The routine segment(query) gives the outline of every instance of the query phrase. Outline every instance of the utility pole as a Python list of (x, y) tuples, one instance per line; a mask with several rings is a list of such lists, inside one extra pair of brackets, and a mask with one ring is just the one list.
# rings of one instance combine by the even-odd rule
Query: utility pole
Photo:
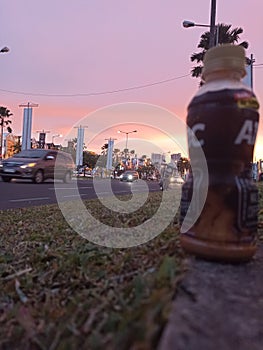
[(254, 88), (254, 81), (253, 77), (254, 73), (253, 68), (255, 61), (255, 60), (252, 53), (249, 60), (248, 58), (246, 69), (246, 74), (244, 78), (242, 80), (243, 83), (248, 86), (253, 90)]
[[(216, 0), (211, 0), (211, 9), (210, 26), (210, 33), (209, 48), (215, 46), (216, 30), (215, 19), (216, 21)], [(219, 26), (217, 30), (219, 31)]]
[(253, 54), (251, 54), (250, 61), (250, 75), (251, 73), (250, 80), (250, 86), (253, 91), (254, 87), (254, 79), (253, 72), (254, 74), (253, 69), (253, 65), (255, 62), (255, 58), (254, 60)]

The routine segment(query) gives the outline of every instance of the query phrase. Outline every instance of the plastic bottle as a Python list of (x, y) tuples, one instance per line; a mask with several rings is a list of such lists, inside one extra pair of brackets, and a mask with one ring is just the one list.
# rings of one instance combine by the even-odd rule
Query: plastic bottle
[[(192, 167), (199, 168), (198, 147), (202, 147), (207, 164), (208, 172), (208, 186), (206, 199), (197, 219), (188, 230), (180, 235), (181, 245), (185, 251), (205, 259), (229, 262), (239, 262), (251, 260), (256, 251), (258, 200), (258, 191), (251, 178), (251, 164), (253, 160), (254, 145), (257, 133), (259, 118), (258, 110), (259, 105), (255, 96), (251, 89), (243, 84), (241, 80), (245, 75), (245, 50), (239, 46), (228, 44), (209, 49), (205, 56), (202, 76), (204, 84), (193, 98), (188, 106), (187, 125), (193, 132), (198, 141), (194, 143), (188, 135), (188, 144), (190, 160)], [(182, 189), (181, 210), (181, 224), (183, 223), (193, 196), (193, 175), (190, 174)], [(194, 183), (200, 184), (199, 191), (203, 191), (202, 186), (202, 170), (199, 169), (200, 179)]]

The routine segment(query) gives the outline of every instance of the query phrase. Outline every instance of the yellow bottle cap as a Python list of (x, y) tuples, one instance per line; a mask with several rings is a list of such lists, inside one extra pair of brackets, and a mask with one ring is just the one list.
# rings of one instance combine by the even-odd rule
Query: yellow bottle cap
[(215, 47), (210, 48), (206, 53), (204, 57), (204, 65), (202, 73), (202, 79), (206, 80), (207, 75), (213, 72), (216, 72), (226, 70), (236, 71), (240, 73), (242, 79), (246, 75), (246, 71), (245, 67), (246, 63), (245, 55), (245, 51), (243, 47), (232, 44), (223, 44)]

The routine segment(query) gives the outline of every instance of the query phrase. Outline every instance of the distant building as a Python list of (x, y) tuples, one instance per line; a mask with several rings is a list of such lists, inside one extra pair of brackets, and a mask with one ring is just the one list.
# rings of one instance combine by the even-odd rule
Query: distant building
[(163, 158), (162, 154), (154, 153), (152, 153), (151, 156), (151, 161), (153, 165), (158, 165), (156, 164), (160, 165), (162, 163), (163, 159)]
[(181, 159), (181, 153), (177, 153), (175, 154), (171, 154), (171, 161), (177, 162), (178, 161)]
[(145, 165), (145, 159), (143, 158), (138, 158), (137, 161), (138, 167), (141, 167)]

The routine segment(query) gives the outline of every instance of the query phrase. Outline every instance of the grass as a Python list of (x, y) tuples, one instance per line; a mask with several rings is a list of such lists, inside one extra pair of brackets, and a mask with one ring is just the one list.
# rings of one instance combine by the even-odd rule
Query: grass
[[(163, 329), (167, 321), (178, 283), (184, 274), (184, 256), (179, 244), (179, 226), (175, 219), (158, 237), (143, 245), (127, 249), (115, 249), (98, 246), (80, 237), (68, 226), (56, 204), (32, 208), (0, 211), (0, 349), (47, 349), (51, 350), (68, 349), (137, 349), (143, 350), (156, 348)], [(147, 219), (156, 211), (161, 199), (161, 193), (155, 193), (150, 195), (142, 210), (136, 212), (136, 221), (130, 220), (131, 225)], [(102, 211), (101, 205), (96, 199), (85, 203), (96, 217), (102, 216), (105, 223), (112, 224), (112, 214), (110, 210)], [(263, 241), (263, 183), (259, 187), (260, 196), (259, 225), (259, 239)], [(117, 218), (118, 225), (127, 221), (123, 216)]]
[(258, 237), (261, 242), (263, 241), (263, 182), (259, 182), (258, 184), (259, 194), (259, 207), (258, 224)]
[[(66, 223), (57, 205), (52, 205), (32, 208), (11, 210), (0, 212), (1, 227), (0, 232), (0, 343), (1, 349), (123, 349), (149, 349), (155, 347), (168, 317), (173, 296), (183, 270), (182, 263), (183, 254), (180, 248), (178, 237), (179, 228), (176, 222), (172, 223), (161, 235), (144, 245), (127, 249), (104, 248), (93, 244), (77, 235)], [(156, 210), (161, 193), (155, 193), (150, 196), (144, 207), (136, 216), (136, 223), (140, 218), (144, 220)], [(88, 201), (87, 206), (91, 205), (93, 214), (98, 216), (102, 209), (98, 200)], [(103, 215), (103, 221), (112, 225), (112, 214), (107, 209)], [(122, 214), (119, 224), (125, 221)]]

